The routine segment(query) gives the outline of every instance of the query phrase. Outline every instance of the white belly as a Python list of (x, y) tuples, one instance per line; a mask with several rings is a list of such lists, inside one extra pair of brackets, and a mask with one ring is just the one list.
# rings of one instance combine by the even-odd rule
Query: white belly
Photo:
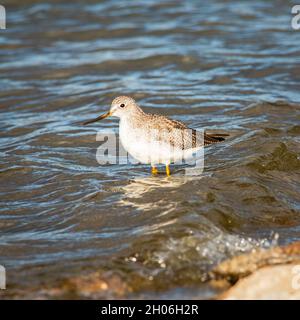
[(173, 162), (179, 162), (185, 159), (190, 158), (197, 149), (182, 150), (177, 148), (177, 149), (166, 143), (162, 141), (158, 141), (145, 130), (132, 128), (129, 124), (121, 120), (119, 129), (120, 137), (121, 142), (126, 151), (134, 158), (140, 162), (143, 163), (155, 165), (158, 164), (169, 164)]

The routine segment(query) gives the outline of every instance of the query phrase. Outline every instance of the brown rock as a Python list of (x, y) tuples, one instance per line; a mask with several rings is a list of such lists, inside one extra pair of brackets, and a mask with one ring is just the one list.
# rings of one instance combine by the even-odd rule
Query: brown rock
[(263, 300), (264, 299), (300, 299), (300, 264), (285, 264), (287, 265), (269, 266), (256, 271), (251, 275), (238, 281), (237, 284), (220, 296), (219, 299), (241, 300), (246, 299), (250, 300), (257, 299)]
[(244, 254), (225, 261), (221, 263), (216, 267), (212, 270), (211, 274), (212, 278), (216, 279), (220, 279), (225, 278), (234, 284), (239, 278), (244, 277), (263, 267), (273, 265), (285, 264), (295, 262), (300, 262), (300, 242), (296, 242), (292, 244), (284, 247), (276, 247), (268, 249), (259, 249), (254, 251), (250, 253)]

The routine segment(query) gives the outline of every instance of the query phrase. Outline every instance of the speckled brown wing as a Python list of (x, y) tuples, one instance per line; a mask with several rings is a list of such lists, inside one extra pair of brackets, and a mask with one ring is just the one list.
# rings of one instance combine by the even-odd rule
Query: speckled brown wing
[(148, 114), (147, 124), (149, 136), (158, 141), (164, 142), (171, 145), (172, 147), (177, 148), (183, 150), (205, 146), (225, 140), (224, 136), (227, 136), (224, 134), (215, 134), (213, 135), (204, 133), (204, 137), (202, 132), (188, 127), (183, 123), (179, 121), (171, 119), (161, 115), (152, 114)]

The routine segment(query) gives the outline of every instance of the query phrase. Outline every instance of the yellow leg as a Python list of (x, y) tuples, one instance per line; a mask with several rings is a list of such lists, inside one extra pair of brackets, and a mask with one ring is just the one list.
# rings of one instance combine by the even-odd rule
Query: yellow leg
[(166, 175), (168, 176), (172, 175), (170, 173), (170, 168), (168, 164), (166, 164)]
[(156, 174), (158, 174), (158, 171), (156, 167), (154, 166), (152, 166), (151, 169), (151, 173), (155, 175)]

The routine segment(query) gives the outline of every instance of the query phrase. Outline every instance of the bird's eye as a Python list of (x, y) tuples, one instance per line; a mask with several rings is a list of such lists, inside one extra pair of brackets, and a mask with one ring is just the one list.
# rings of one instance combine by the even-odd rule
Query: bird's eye
[(126, 105), (122, 103), (120, 106), (122, 108), (126, 107), (124, 106)]

